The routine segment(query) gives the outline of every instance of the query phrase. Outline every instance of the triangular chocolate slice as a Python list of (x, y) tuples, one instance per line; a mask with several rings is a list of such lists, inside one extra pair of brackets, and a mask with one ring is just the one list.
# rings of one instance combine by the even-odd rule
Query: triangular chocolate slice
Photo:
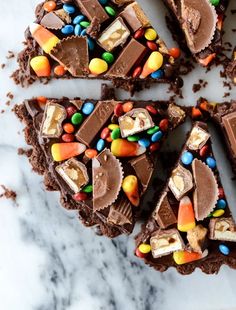
[[(181, 111), (178, 118), (172, 119), (168, 111), (168, 102), (136, 101), (116, 101), (109, 96), (108, 100), (98, 100), (66, 99), (68, 98), (46, 100), (46, 104), (35, 99), (29, 100), (15, 108), (16, 113), (26, 124), (27, 142), (31, 143), (34, 150), (30, 160), (34, 169), (45, 175), (46, 184), (48, 188), (60, 191), (63, 206), (71, 210), (77, 210), (82, 221), (87, 226), (98, 225), (102, 233), (112, 238), (122, 233), (131, 234), (142, 205), (142, 198), (148, 189), (154, 168), (155, 156), (157, 156), (160, 148), (168, 133), (184, 121), (186, 113), (179, 107), (173, 104), (172, 113), (174, 109)], [(129, 135), (122, 139), (121, 132), (121, 126), (128, 120), (122, 117), (128, 113), (136, 117), (129, 122)]]
[[(158, 270), (163, 271), (173, 266), (182, 274), (187, 274), (192, 273), (197, 266), (207, 274), (217, 272), (222, 264), (227, 264), (236, 269), (236, 227), (224, 192), (214, 156), (211, 143), (211, 136), (208, 131), (207, 124), (203, 122), (195, 122), (183, 148), (179, 158), (154, 209), (150, 218), (144, 226), (136, 239), (137, 244), (136, 253), (137, 256), (144, 259), (146, 263)], [(173, 230), (177, 231), (181, 239), (185, 244), (181, 243), (176, 235), (170, 234)], [(192, 182), (189, 181), (189, 173), (191, 176)], [(179, 171), (177, 179), (176, 171)]]
[[(131, 91), (140, 90), (154, 82), (163, 83), (176, 83), (182, 85), (179, 75), (179, 63), (177, 59), (180, 53), (173, 53), (159, 37), (157, 32), (151, 25), (149, 19), (138, 2), (131, 0), (106, 2), (97, 0), (71, 0), (69, 4), (62, 1), (57, 1), (56, 10), (48, 12), (43, 9), (46, 1), (38, 6), (36, 13), (36, 26), (31, 26), (26, 39), (26, 49), (20, 53), (19, 62), (19, 68), (13, 75), (15, 82), (26, 86), (28, 81), (32, 82), (38, 78), (45, 78), (49, 79), (62, 77), (69, 78), (107, 79), (112, 81), (116, 86)], [(44, 58), (37, 58), (43, 54)]]

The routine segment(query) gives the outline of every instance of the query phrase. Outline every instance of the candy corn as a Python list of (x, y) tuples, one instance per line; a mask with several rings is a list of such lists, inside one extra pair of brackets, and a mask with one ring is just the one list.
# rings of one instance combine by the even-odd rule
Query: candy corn
[(152, 73), (158, 70), (162, 66), (163, 62), (163, 57), (161, 53), (157, 51), (153, 51), (147, 60), (143, 68), (142, 72), (140, 76), (140, 78), (145, 78)]
[(51, 32), (39, 24), (33, 23), (30, 27), (30, 31), (33, 37), (37, 42), (43, 50), (44, 52), (49, 54), (54, 47), (60, 42), (60, 39), (57, 37)]
[(139, 144), (134, 142), (130, 142), (124, 139), (115, 139), (117, 140), (113, 140), (111, 146), (111, 152), (112, 152), (114, 156), (121, 157), (125, 157), (138, 156), (146, 152), (146, 148), (139, 145)]
[(123, 190), (125, 193), (127, 197), (132, 204), (132, 205), (137, 206), (138, 206), (140, 202), (138, 188), (138, 180), (136, 176), (132, 175), (128, 175), (128, 176), (124, 178), (122, 185)]
[(51, 72), (51, 67), (48, 58), (45, 56), (37, 56), (33, 58), (32, 58), (30, 62), (30, 65), (38, 77), (46, 77), (50, 76)]
[(184, 251), (180, 251), (174, 252), (173, 257), (174, 260), (177, 265), (180, 265), (188, 263), (205, 258), (208, 254), (208, 250), (207, 249), (202, 253), (192, 252)]
[(180, 200), (180, 201), (178, 213), (178, 220), (177, 224), (178, 228), (179, 231), (186, 232), (189, 230), (194, 228), (196, 224), (195, 223), (195, 217), (194, 213), (193, 206), (189, 197), (185, 196)]
[(79, 155), (85, 151), (86, 150), (86, 146), (84, 144), (76, 142), (71, 142), (69, 143), (56, 143), (52, 145), (51, 149), (51, 153), (54, 161), (62, 161)]

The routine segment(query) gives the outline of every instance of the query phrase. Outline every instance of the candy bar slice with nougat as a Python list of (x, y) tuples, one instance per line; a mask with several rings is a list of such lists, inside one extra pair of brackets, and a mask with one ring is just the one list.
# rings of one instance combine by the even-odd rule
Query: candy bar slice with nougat
[[(156, 203), (149, 220), (143, 226), (141, 231), (136, 238), (136, 256), (144, 259), (145, 263), (160, 271), (165, 271), (170, 267), (174, 267), (182, 274), (188, 274), (193, 272), (197, 268), (208, 274), (217, 273), (222, 264), (226, 264), (235, 269), (236, 269), (236, 241), (235, 224), (231, 212), (231, 207), (228, 203), (217, 167), (212, 148), (211, 136), (205, 122), (195, 122), (183, 147), (175, 166), (172, 170), (169, 178), (160, 197)], [(227, 256), (220, 252), (223, 245), (227, 250)]]
[(157, 32), (152, 26), (150, 21), (138, 2), (131, 0), (114, 0), (104, 4), (98, 0), (72, 0), (68, 3), (57, 0), (55, 9), (48, 12), (46, 0), (37, 6), (35, 23), (29, 22), (25, 37), (25, 49), (18, 56), (19, 69), (12, 76), (15, 82), (24, 86), (31, 84), (36, 80), (47, 81), (54, 78), (63, 78), (67, 79), (78, 78), (111, 80), (116, 87), (120, 87), (132, 92), (140, 90), (154, 82), (163, 83), (173, 83), (178, 87), (182, 87), (182, 82), (178, 72), (179, 63), (177, 54), (173, 55), (159, 36)]
[(42, 98), (26, 100), (14, 109), (17, 115), (26, 124), (25, 133), (27, 143), (31, 145), (33, 150), (30, 161), (35, 171), (44, 175), (46, 189), (59, 191), (61, 195), (61, 205), (70, 210), (77, 210), (79, 217), (86, 226), (96, 226), (99, 232), (111, 238), (121, 234), (130, 234), (142, 207), (143, 199), (147, 190), (150, 186), (152, 175), (160, 148), (168, 133), (184, 122), (186, 115), (184, 109), (172, 103), (160, 101), (119, 101), (114, 98), (114, 93), (112, 89), (103, 88), (103, 100), (78, 99), (51, 99)]

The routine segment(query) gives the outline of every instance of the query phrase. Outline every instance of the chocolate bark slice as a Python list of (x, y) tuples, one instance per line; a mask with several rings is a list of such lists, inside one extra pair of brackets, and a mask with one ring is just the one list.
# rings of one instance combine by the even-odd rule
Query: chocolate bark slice
[(234, 174), (236, 175), (236, 101), (232, 100), (229, 102), (217, 103), (219, 104), (208, 102), (205, 98), (201, 98), (198, 100), (197, 107), (202, 114), (198, 117), (206, 120), (210, 119), (216, 124), (221, 134), (222, 139), (227, 148), (227, 154), (230, 160)]
[[(115, 92), (109, 91), (104, 92), (103, 100), (61, 99), (46, 99), (42, 102), (36, 99), (27, 100), (22, 104), (14, 108), (18, 117), (26, 124), (25, 135), (27, 143), (32, 146), (33, 150), (30, 161), (35, 171), (44, 175), (46, 189), (60, 191), (62, 205), (69, 210), (77, 210), (79, 217), (86, 226), (97, 226), (101, 233), (112, 238), (123, 233), (128, 234), (132, 232), (134, 225), (142, 206), (142, 198), (149, 187), (155, 164), (160, 148), (168, 133), (184, 121), (185, 117), (184, 110), (173, 104), (171, 110), (168, 109), (169, 102), (157, 101), (118, 101), (110, 96)], [(122, 138), (120, 126), (123, 118), (128, 113), (135, 116), (136, 121), (129, 123), (129, 135)]]
[[(217, 273), (222, 264), (226, 264), (236, 269), (236, 228), (221, 182), (214, 157), (211, 144), (211, 137), (209, 133), (205, 122), (195, 122), (183, 148), (176, 164), (150, 217), (136, 238), (136, 255), (144, 259), (145, 263), (160, 271), (165, 271), (170, 267), (174, 267), (182, 274), (188, 274), (193, 272), (197, 268), (208, 274)], [(191, 173), (193, 184), (186, 189), (185, 183), (188, 178)], [(227, 247), (229, 251), (228, 256), (221, 253), (219, 249), (223, 246)], [(176, 179), (176, 170), (181, 171)], [(190, 180), (186, 183), (190, 184)]]
[(148, 18), (138, 3), (131, 0), (119, 1), (103, 4), (98, 0), (72, 0), (66, 4), (59, 0), (55, 1), (57, 5), (54, 11), (48, 12), (43, 9), (46, 1), (37, 6), (35, 22), (29, 21), (30, 26), (25, 33), (26, 47), (18, 56), (19, 68), (13, 75), (15, 82), (24, 86), (31, 84), (38, 79), (45, 81), (54, 78), (64, 78), (68, 79), (75, 78), (100, 79), (111, 80), (115, 86), (134, 92), (148, 86), (153, 82), (164, 83), (173, 83), (180, 80), (178, 73), (178, 60), (171, 56), (168, 49), (153, 28)]
[(216, 57), (220, 51), (221, 53), (223, 29), (223, 24), (225, 16), (225, 12), (228, 5), (228, 0), (213, 1), (207, 0), (198, 1), (192, 0), (163, 0), (171, 12), (171, 15), (174, 21), (173, 24), (176, 24), (182, 31), (183, 35), (179, 35), (170, 22), (170, 28), (172, 28), (174, 35), (182, 47), (186, 45), (196, 60), (203, 66), (209, 66)]

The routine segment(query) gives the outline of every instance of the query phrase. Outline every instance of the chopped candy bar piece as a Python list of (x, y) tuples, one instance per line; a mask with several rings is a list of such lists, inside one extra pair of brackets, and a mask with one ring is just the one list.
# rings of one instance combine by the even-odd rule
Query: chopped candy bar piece
[(62, 123), (66, 118), (67, 114), (65, 109), (63, 106), (53, 102), (50, 102), (46, 105), (41, 128), (41, 133), (42, 137), (54, 138), (59, 137), (62, 133), (63, 129), (62, 127)]
[(210, 220), (209, 228), (210, 232), (210, 234), (209, 238), (213, 240), (217, 240), (226, 241), (236, 242), (236, 227), (235, 223), (231, 217), (227, 218), (215, 218)]
[(190, 134), (189, 138), (187, 142), (187, 146), (188, 146), (190, 150), (195, 150), (195, 151), (200, 149), (205, 145), (208, 140), (210, 136), (210, 134), (200, 127), (199, 126), (195, 126), (192, 130)]
[(81, 162), (75, 159), (76, 158), (72, 158), (61, 164), (56, 167), (56, 170), (61, 177), (63, 178), (66, 183), (74, 192), (74, 193), (78, 193), (81, 189), (83, 187), (88, 183), (89, 179), (86, 166)]
[(154, 258), (158, 258), (163, 256), (168, 255), (176, 251), (179, 251), (184, 249), (184, 243), (179, 233), (176, 229), (172, 229), (168, 230), (160, 230), (152, 234), (150, 241), (151, 248), (152, 254)]
[(121, 136), (124, 138), (135, 134), (146, 130), (154, 126), (154, 124), (150, 115), (146, 109), (139, 108), (135, 108), (137, 109), (134, 109), (122, 116), (118, 119), (121, 132)]
[(110, 52), (114, 50), (117, 46), (122, 45), (125, 43), (131, 33), (124, 23), (122, 19), (123, 18), (118, 17), (113, 23), (106, 28), (98, 39), (98, 41), (103, 48), (107, 51)]

